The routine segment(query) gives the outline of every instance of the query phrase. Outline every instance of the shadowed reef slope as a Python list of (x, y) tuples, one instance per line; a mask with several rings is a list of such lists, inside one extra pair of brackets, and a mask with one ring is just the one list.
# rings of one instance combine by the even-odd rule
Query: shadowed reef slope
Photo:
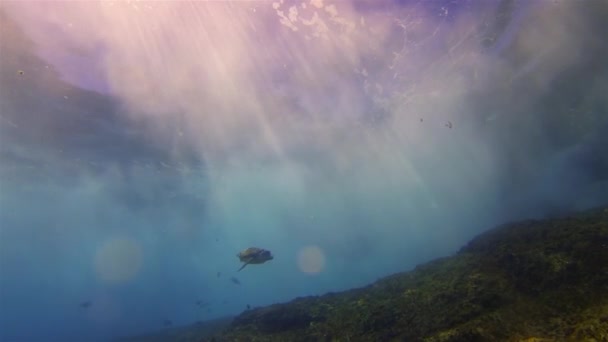
[(453, 256), (439, 259), (419, 266), (410, 272), (400, 273), (381, 279), (367, 287), (313, 297), (298, 298), (290, 302), (246, 311), (239, 315), (223, 330), (208, 338), (194, 327), (179, 331), (171, 337), (177, 341), (533, 341), (608, 341), (608, 206), (564, 217), (539, 221), (530, 220), (499, 226), (476, 237)]

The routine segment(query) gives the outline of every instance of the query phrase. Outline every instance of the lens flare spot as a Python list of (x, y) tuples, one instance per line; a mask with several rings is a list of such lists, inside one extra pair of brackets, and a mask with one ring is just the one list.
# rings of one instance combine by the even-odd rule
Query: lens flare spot
[(305, 273), (310, 274), (315, 274), (320, 273), (323, 269), (325, 265), (325, 257), (323, 251), (317, 246), (308, 246), (301, 249), (298, 254), (298, 265), (300, 270)]
[(102, 281), (109, 284), (119, 284), (127, 282), (136, 276), (140, 269), (143, 259), (142, 249), (137, 242), (126, 238), (111, 238), (104, 243), (98, 250), (95, 259), (95, 267), (98, 278)]

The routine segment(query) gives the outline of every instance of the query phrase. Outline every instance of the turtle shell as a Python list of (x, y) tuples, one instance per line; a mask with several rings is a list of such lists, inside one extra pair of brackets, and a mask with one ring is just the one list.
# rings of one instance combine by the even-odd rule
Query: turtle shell
[(242, 251), (237, 255), (241, 261), (246, 261), (244, 260), (254, 258), (264, 252), (266, 250), (259, 248), (255, 247), (251, 247)]

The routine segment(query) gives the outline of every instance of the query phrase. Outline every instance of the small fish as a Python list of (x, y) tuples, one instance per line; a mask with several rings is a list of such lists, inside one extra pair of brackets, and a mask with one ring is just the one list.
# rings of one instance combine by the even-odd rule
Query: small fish
[(445, 126), (449, 128), (450, 130), (453, 126), (452, 123), (449, 121), (448, 120)]
[(420, 122), (423, 122), (423, 118), (420, 118)]
[(241, 283), (236, 277), (232, 277), (231, 276), (230, 281), (233, 283), (237, 285), (241, 285)]
[(217, 272), (217, 277), (219, 278), (221, 276), (221, 272)]
[(246, 306), (247, 311), (248, 310), (252, 308), (251, 307), (248, 303)]
[(90, 301), (85, 301), (81, 303), (80, 302), (80, 307), (85, 308), (89, 308), (92, 304), (92, 302)]
[(18, 74), (21, 76), (24, 75), (24, 71), (22, 70), (18, 70)]

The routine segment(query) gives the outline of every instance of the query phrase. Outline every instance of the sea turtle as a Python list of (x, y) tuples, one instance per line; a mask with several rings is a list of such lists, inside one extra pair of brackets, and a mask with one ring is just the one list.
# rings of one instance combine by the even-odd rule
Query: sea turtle
[(255, 247), (251, 247), (244, 250), (237, 254), (240, 261), (244, 263), (238, 271), (242, 270), (246, 266), (249, 264), (261, 264), (273, 259), (271, 252), (267, 250)]

